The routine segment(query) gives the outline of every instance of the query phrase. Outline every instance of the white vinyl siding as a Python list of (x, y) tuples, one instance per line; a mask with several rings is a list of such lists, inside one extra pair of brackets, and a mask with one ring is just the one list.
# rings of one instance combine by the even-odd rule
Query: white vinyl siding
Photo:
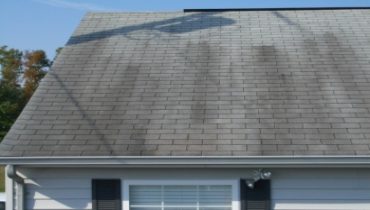
[[(120, 168), (112, 169), (108, 168), (102, 169), (81, 168), (65, 169), (57, 169), (19, 168), (18, 174), (25, 178), (26, 188), (26, 210), (49, 209), (67, 210), (72, 209), (91, 209), (91, 179), (121, 179), (123, 186), (129, 184), (127, 180), (140, 180), (137, 182), (147, 185), (163, 185), (167, 182), (176, 185), (215, 185), (230, 185), (230, 183), (221, 183), (225, 180), (232, 180), (236, 182), (241, 178), (249, 178), (253, 177), (253, 169), (148, 169), (131, 169)], [(317, 209), (324, 210), (370, 210), (370, 169), (271, 169), (272, 174), (271, 185), (271, 209), (282, 210), (294, 209), (299, 210)], [(126, 194), (122, 190), (122, 205), (124, 205), (125, 199)], [(216, 180), (212, 183), (205, 183), (210, 180)], [(7, 210), (11, 210), (11, 205), (7, 206)], [(145, 180), (154, 180), (146, 183)], [(194, 180), (198, 180), (198, 183), (194, 183)], [(164, 179), (173, 181), (164, 181)], [(7, 194), (12, 191), (10, 189)]]
[(151, 210), (162, 209), (160, 210), (173, 209), (187, 209), (191, 210), (210, 209), (219, 209), (230, 210), (232, 207), (232, 189), (231, 185), (173, 185), (151, 186), (133, 185), (129, 187), (130, 209), (133, 210), (139, 210), (144, 209)]
[(272, 208), (276, 210), (298, 210), (302, 209), (307, 210), (313, 209), (328, 210), (366, 210), (370, 209), (370, 169), (362, 169), (358, 170), (354, 169), (310, 169), (285, 169), (283, 170), (278, 170), (272, 180), (272, 184), (271, 188), (272, 192)]
[(27, 191), (26, 198), (26, 209), (56, 209), (61, 210), (74, 209), (78, 210), (87, 209), (92, 209), (91, 200), (92, 202), (91, 193), (91, 179), (60, 179), (62, 178), (55, 179), (49, 178), (51, 179), (40, 178), (42, 179), (27, 180), (26, 191)]

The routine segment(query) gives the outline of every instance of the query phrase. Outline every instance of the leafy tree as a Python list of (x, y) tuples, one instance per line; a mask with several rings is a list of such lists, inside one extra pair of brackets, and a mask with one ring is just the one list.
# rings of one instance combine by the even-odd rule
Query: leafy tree
[(1, 68), (0, 91), (0, 141), (1, 141), (16, 119), (19, 115), (23, 108), (25, 103), (19, 82), (19, 78), (22, 71), (22, 57), (23, 53), (16, 49), (11, 49), (7, 50), (7, 46), (0, 46), (0, 64)]
[(64, 47), (60, 47), (56, 49), (56, 53), (53, 59), (54, 60), (56, 60), (57, 56), (59, 55), (63, 48)]
[(23, 80), (25, 81), (23, 89), (27, 102), (29, 99), (33, 94), (36, 90), (41, 80), (46, 74), (47, 72), (46, 67), (50, 67), (50, 62), (47, 58), (45, 52), (41, 50), (37, 50), (35, 51), (31, 51), (33, 52), (26, 51), (24, 57), (23, 55), (24, 61), (23, 63), (24, 67)]
[(4, 80), (0, 80), (0, 141), (2, 140), (19, 115), (24, 107), (25, 103), (22, 92), (20, 86), (20, 85), (7, 82)]
[(2, 80), (15, 84), (19, 82), (19, 80), (18, 80), (22, 70), (22, 59), (23, 53), (20, 51), (16, 49), (12, 49), (6, 50), (7, 46), (1, 46), (0, 49), (0, 60), (1, 70)]
[[(0, 86), (0, 141), (2, 140), (19, 115), (30, 98), (35, 91), (43, 77), (44, 77), (51, 63), (47, 58), (45, 52), (41, 50), (31, 51), (25, 51), (24, 53), (16, 49), (7, 49), (7, 46), (0, 46), (0, 65), (1, 69)], [(56, 52), (60, 52), (59, 47)]]

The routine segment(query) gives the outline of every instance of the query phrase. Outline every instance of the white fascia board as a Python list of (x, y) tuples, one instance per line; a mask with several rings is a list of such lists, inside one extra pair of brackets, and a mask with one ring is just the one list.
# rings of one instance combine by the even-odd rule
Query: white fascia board
[(370, 156), (292, 156), (244, 157), (211, 157), (207, 156), (201, 157), (138, 157), (134, 156), (114, 157), (79, 157), (4, 157), (0, 158), (0, 166), (12, 164), (13, 165), (25, 167), (107, 167), (138, 168), (254, 168), (258, 167), (271, 168), (370, 168)]

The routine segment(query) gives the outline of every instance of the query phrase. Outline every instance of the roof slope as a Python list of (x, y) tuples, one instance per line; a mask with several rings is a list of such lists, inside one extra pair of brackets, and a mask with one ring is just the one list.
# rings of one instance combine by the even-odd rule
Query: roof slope
[(87, 13), (25, 109), (0, 146), (0, 156), (170, 156), (205, 156), (334, 155), (370, 155), (370, 10), (314, 10), (310, 11), (250, 11), (187, 13), (180, 12), (116, 13)]

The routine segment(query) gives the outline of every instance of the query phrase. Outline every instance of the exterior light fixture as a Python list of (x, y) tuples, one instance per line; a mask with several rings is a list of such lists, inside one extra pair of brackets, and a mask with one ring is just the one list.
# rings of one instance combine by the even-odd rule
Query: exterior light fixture
[(260, 170), (254, 170), (254, 178), (249, 180), (246, 180), (245, 182), (248, 187), (252, 189), (253, 189), (254, 185), (254, 183), (261, 179), (263, 180), (270, 179), (272, 174), (270, 173), (272, 172), (268, 172), (262, 169), (258, 169)]
[(271, 175), (271, 172), (266, 172), (268, 171), (261, 170), (259, 176), (261, 179), (270, 179)]

